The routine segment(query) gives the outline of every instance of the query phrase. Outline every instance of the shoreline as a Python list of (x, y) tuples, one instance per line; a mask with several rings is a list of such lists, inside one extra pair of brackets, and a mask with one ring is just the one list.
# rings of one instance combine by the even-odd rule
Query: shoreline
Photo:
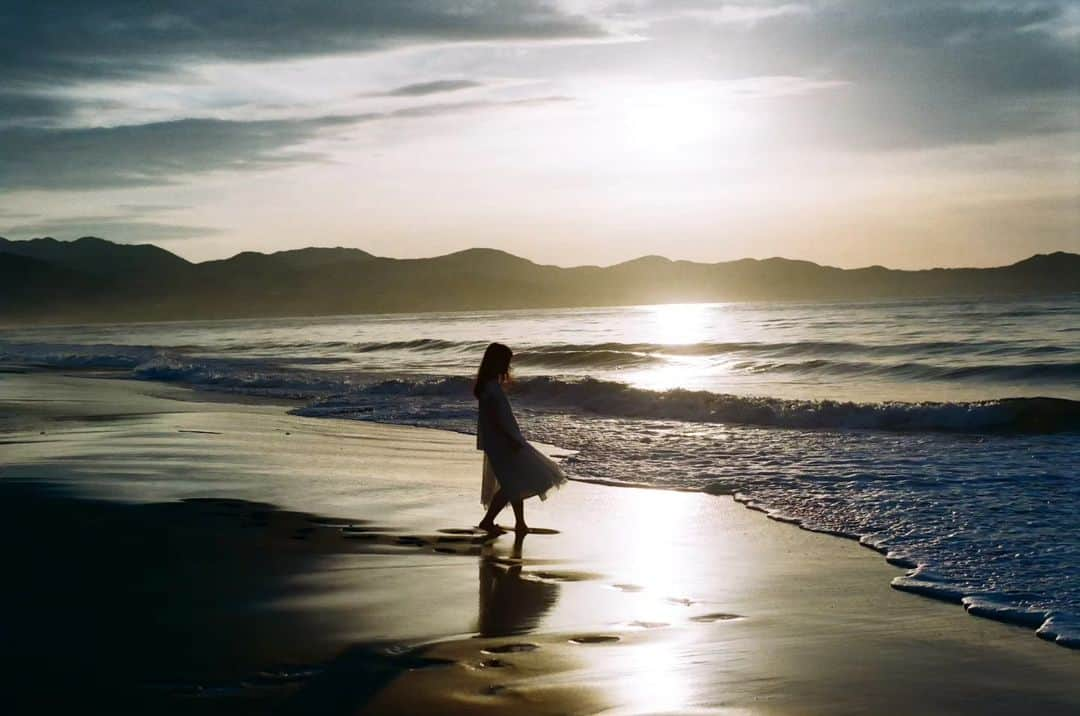
[[(746, 509), (762, 513), (767, 519), (794, 526), (801, 530), (851, 541), (882, 556), (888, 565), (905, 570), (906, 574), (896, 576), (888, 582), (893, 589), (912, 595), (962, 607), (968, 615), (1027, 630), (1044, 641), (1069, 650), (1080, 650), (1080, 638), (1057, 632), (1052, 616), (1012, 606), (981, 595), (966, 596), (947, 587), (918, 579), (920, 571), (924, 566), (883, 546), (867, 541), (867, 535), (814, 526), (761, 503), (737, 490), (735, 486), (723, 485), (718, 489), (673, 486), (568, 476), (569, 481), (618, 488), (628, 488), (704, 494), (716, 497), (727, 496)], [(253, 405), (285, 408), (288, 414), (302, 419), (337, 420), (429, 430), (440, 430), (454, 434), (472, 436), (471, 432), (372, 420), (311, 415), (300, 411), (311, 402), (305, 399), (271, 395), (260, 395), (186, 382), (157, 379), (133, 378), (126, 369), (62, 368), (0, 364), (0, 372), (13, 374), (54, 373), (94, 379), (131, 380), (178, 389), (184, 393), (176, 399), (193, 402), (209, 402), (227, 405)], [(556, 454), (564, 449), (560, 446), (537, 443)], [(1031, 400), (1050, 400), (1064, 403), (1077, 402), (1058, 398), (1031, 398)], [(0, 436), (4, 427), (0, 421)], [(790, 429), (778, 425), (776, 429)]]
[[(763, 519), (728, 498), (663, 490), (614, 490), (575, 481), (544, 503), (529, 503), (530, 523), (554, 533), (529, 535), (518, 547), (508, 535), (486, 544), (467, 529), (478, 516), (479, 460), (467, 435), (354, 421), (311, 420), (282, 413), (280, 406), (203, 400), (176, 386), (141, 381), (89, 379), (50, 373), (0, 375), (0, 411), (50, 409), (46, 433), (7, 433), (1, 483), (9, 525), (28, 538), (19, 552), (13, 594), (25, 621), (11, 647), (33, 664), (66, 666), (42, 672), (78, 683), (77, 696), (96, 696), (94, 674), (163, 713), (340, 712), (390, 713), (411, 707), (449, 713), (474, 711), (653, 713), (722, 708), (745, 713), (905, 713), (911, 692), (935, 693), (925, 713), (1011, 713), (1027, 707), (1064, 715), (1080, 707), (1080, 672), (1073, 656), (996, 622), (962, 618), (939, 601), (911, 598), (885, 586), (896, 569), (844, 542)], [(116, 644), (100, 665), (61, 645)], [(168, 586), (168, 609), (145, 598)], [(99, 565), (78, 555), (109, 554)]]

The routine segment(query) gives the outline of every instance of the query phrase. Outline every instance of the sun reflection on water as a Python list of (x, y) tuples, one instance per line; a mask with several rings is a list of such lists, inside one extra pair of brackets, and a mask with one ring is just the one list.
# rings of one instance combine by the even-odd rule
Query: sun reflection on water
[(682, 345), (701, 342), (710, 339), (706, 334), (706, 327), (709, 322), (711, 304), (667, 304), (648, 307), (651, 338), (651, 342), (668, 345)]
[(676, 712), (685, 707), (689, 697), (686, 668), (676, 647), (677, 643), (658, 640), (653, 643), (637, 647), (634, 651), (634, 662), (631, 666), (633, 678), (627, 680), (625, 694), (635, 713), (663, 713)]
[[(635, 387), (651, 390), (663, 391), (678, 387), (698, 387), (687, 383), (688, 377), (705, 375), (712, 358), (706, 355), (696, 355), (689, 347), (695, 344), (727, 340), (730, 329), (726, 326), (725, 313), (714, 304), (665, 304), (648, 307), (643, 318), (644, 335), (647, 341), (660, 347), (658, 352), (664, 361), (651, 366), (626, 372), (623, 379)], [(672, 348), (668, 353), (664, 351), (663, 346)]]
[[(626, 522), (639, 528), (625, 531), (622, 552), (632, 557), (621, 575), (641, 589), (643, 610), (638, 617), (648, 621), (676, 625), (686, 619), (687, 606), (679, 600), (694, 596), (685, 594), (687, 578), (696, 567), (685, 560), (692, 551), (678, 548), (679, 535), (693, 518), (687, 508), (692, 504), (681, 495), (641, 489), (633, 500), (626, 500)], [(683, 638), (680, 631), (661, 630), (626, 650), (624, 668), (633, 677), (623, 680), (620, 697), (636, 713), (664, 713), (677, 711), (687, 706), (692, 690), (681, 645)]]

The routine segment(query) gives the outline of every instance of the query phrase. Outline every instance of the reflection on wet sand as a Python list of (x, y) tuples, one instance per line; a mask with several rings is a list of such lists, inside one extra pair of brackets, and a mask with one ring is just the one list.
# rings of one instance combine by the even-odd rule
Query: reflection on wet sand
[(557, 602), (559, 595), (559, 583), (525, 577), (522, 571), (522, 554), (526, 533), (516, 535), (508, 558), (500, 555), (495, 545), (484, 546), (479, 563), (479, 604), (477, 630), (481, 637), (495, 637), (527, 633), (536, 628), (542, 618)]

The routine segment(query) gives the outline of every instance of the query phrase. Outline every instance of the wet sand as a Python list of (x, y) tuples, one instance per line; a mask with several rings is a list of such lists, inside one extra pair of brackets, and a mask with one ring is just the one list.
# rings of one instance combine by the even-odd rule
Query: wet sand
[(546, 713), (947, 714), (1076, 713), (1080, 708), (1080, 654), (1038, 641), (1028, 630), (966, 616), (958, 607), (890, 590), (889, 578), (901, 573), (872, 552), (846, 541), (770, 521), (725, 497), (571, 483), (545, 503), (528, 504), (532, 535), (491, 539), (468, 529), (479, 517), (479, 458), (470, 436), (428, 430), (288, 416), (282, 404), (231, 401), (170, 386), (46, 372), (0, 373), (0, 521), (7, 535), (9, 578), (2, 592), (5, 699), (11, 713), (40, 713), (59, 708), (111, 713)]

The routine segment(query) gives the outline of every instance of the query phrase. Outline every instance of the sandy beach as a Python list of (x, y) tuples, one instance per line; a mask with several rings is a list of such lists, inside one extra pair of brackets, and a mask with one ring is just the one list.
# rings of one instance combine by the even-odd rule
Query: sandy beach
[(858, 544), (772, 521), (724, 496), (570, 483), (545, 503), (529, 502), (530, 535), (489, 538), (469, 529), (479, 518), (480, 459), (471, 436), (443, 431), (291, 416), (287, 404), (192, 392), (179, 387), (86, 374), (22, 371), (0, 373), (0, 507), (7, 532), (9, 579), (3, 593), (8, 713), (42, 713), (57, 708), (116, 713), (374, 713), (1071, 714), (1080, 711), (1079, 654), (1039, 641), (1028, 630), (967, 616), (959, 607), (892, 590), (888, 581), (902, 572)]

